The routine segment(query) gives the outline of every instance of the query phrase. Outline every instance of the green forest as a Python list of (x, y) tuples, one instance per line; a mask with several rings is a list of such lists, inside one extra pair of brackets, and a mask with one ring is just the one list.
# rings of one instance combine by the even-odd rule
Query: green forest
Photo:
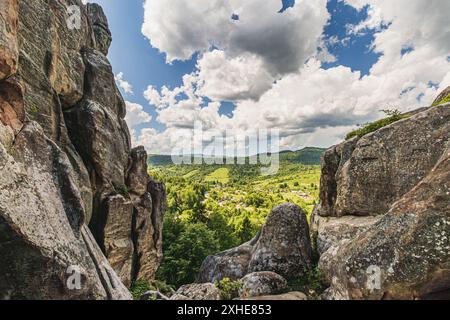
[(239, 245), (252, 239), (264, 224), (271, 209), (280, 204), (288, 202), (297, 204), (310, 214), (318, 199), (320, 174), (320, 158), (324, 150), (315, 148), (308, 148), (295, 152), (285, 152), (280, 154), (280, 169), (275, 176), (262, 176), (259, 165), (172, 165), (169, 156), (149, 156), (149, 173), (153, 178), (165, 182), (168, 196), (168, 207), (164, 218), (163, 245), (164, 260), (158, 272), (158, 280), (175, 288), (195, 281), (202, 262), (207, 256)]

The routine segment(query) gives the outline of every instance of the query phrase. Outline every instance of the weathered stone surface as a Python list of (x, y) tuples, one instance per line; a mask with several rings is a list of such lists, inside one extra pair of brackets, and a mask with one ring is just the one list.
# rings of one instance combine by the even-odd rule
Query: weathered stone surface
[(157, 270), (163, 258), (162, 247), (163, 216), (166, 209), (166, 189), (163, 183), (156, 182), (150, 179), (148, 186), (148, 192), (143, 195), (140, 202), (135, 207), (136, 220), (135, 233), (135, 237), (137, 240), (137, 249), (138, 265), (137, 278), (149, 281), (154, 279)]
[[(433, 167), (439, 158), (446, 143), (450, 136), (450, 107), (438, 107), (430, 108), (411, 117), (385, 127), (358, 140), (354, 149), (349, 147), (355, 142), (350, 141), (329, 150), (324, 158), (321, 199), (317, 214), (323, 216), (335, 216), (354, 215), (358, 216), (379, 215), (385, 214), (393, 204), (408, 192), (423, 179)], [(340, 156), (339, 149), (345, 149), (352, 150), (351, 155)], [(333, 181), (333, 173), (336, 169), (335, 179)]]
[(265, 225), (263, 226), (260, 237), (254, 248), (250, 262), (248, 272), (268, 271), (272, 271), (281, 275), (287, 279), (297, 278), (303, 276), (312, 266), (312, 251), (308, 224), (305, 212), (298, 206), (291, 204), (287, 204), (276, 207), (272, 210)]
[(11, 75), (16, 73), (17, 69), (18, 57), (17, 34), (18, 17), (17, 4), (17, 0), (0, 0), (0, 82)]
[(229, 278), (233, 280), (238, 280), (249, 273), (263, 271), (272, 271), (281, 275), (288, 279), (300, 277), (312, 267), (312, 252), (311, 243), (309, 235), (309, 228), (306, 216), (302, 209), (295, 205), (291, 204), (284, 204), (273, 209), (259, 235), (251, 241), (239, 247), (208, 257), (203, 263), (199, 275), (198, 282), (213, 282), (225, 278)]
[(291, 293), (287, 293), (279, 295), (259, 296), (255, 297), (250, 297), (244, 300), (257, 301), (304, 301), (308, 300), (307, 296), (303, 293), (299, 292), (289, 292)]
[(325, 152), (321, 160), (322, 168), (320, 186), (320, 198), (321, 200), (316, 210), (321, 216), (335, 216), (335, 205), (337, 197), (337, 190), (338, 188), (336, 178), (338, 171), (341, 170), (343, 165), (349, 160), (356, 146), (358, 139), (354, 138), (350, 140), (331, 148)]
[[(83, 94), (84, 80), (84, 65), (81, 53), (81, 49), (90, 45), (90, 28), (85, 7), (80, 0), (32, 1), (18, 0), (19, 23), (17, 35), (20, 55), (19, 60), (18, 75), (27, 93), (24, 98), (25, 108), (29, 117), (39, 122), (44, 129), (48, 137), (57, 142), (64, 138), (64, 120), (60, 109), (73, 106), (80, 100)], [(80, 28), (70, 29), (67, 21), (69, 17), (67, 8), (72, 5), (79, 6), (81, 15)], [(47, 32), (36, 32), (36, 30), (47, 30)]]
[(109, 29), (108, 22), (106, 17), (101, 6), (92, 2), (87, 5), (87, 9), (92, 26), (95, 40), (95, 48), (100, 51), (105, 55), (107, 55), (112, 41), (112, 37), (111, 33)]
[(252, 256), (253, 248), (259, 237), (248, 243), (242, 245), (236, 248), (231, 249), (213, 256), (210, 256), (206, 258), (201, 267), (197, 282), (201, 283), (206, 282), (214, 283), (223, 279), (228, 278), (232, 280), (238, 280), (245, 276), (248, 272), (248, 267)]
[(346, 216), (341, 218), (329, 217), (321, 217), (314, 213), (311, 218), (311, 238), (314, 240), (318, 254), (321, 255), (330, 249), (334, 250), (344, 245), (356, 237), (361, 233), (365, 231), (381, 219), (381, 216), (367, 217)]
[(105, 199), (103, 212), (105, 221), (104, 229), (102, 229), (103, 235), (103, 241), (99, 243), (104, 246), (104, 251), (106, 256), (112, 267), (127, 287), (131, 287), (133, 272), (133, 256), (134, 248), (131, 230), (132, 230), (133, 208), (132, 202), (121, 195), (113, 195)]
[[(0, 297), (4, 299), (131, 299), (131, 295), (123, 285), (109, 266), (97, 245), (91, 238), (90, 232), (84, 225), (84, 210), (81, 198), (74, 183), (71, 165), (66, 156), (52, 141), (47, 138), (38, 124), (30, 122), (16, 137), (10, 127), (0, 125), (0, 253)], [(80, 272), (81, 287), (76, 290), (68, 286), (74, 271)]]
[(144, 147), (140, 146), (135, 148), (131, 150), (129, 157), (129, 162), (126, 179), (126, 184), (129, 188), (129, 192), (136, 195), (142, 195), (146, 193), (148, 189), (149, 179), (147, 172), (148, 168), (147, 161), (147, 154)]
[(104, 197), (113, 192), (123, 192), (125, 187), (125, 172), (128, 161), (128, 142), (121, 139), (122, 135), (121, 127), (116, 115), (109, 110), (105, 109), (102, 105), (94, 101), (88, 100), (82, 102), (80, 106), (65, 112), (66, 119), (72, 141), (82, 158), (90, 174), (92, 185), (94, 189), (97, 205), (98, 206)]
[(222, 299), (220, 293), (219, 289), (216, 288), (214, 284), (210, 283), (206, 283), (202, 284), (191, 284), (183, 286), (171, 297), (171, 300), (203, 300), (207, 301), (220, 300)]
[(255, 297), (259, 296), (274, 295), (282, 293), (287, 290), (287, 281), (281, 276), (273, 272), (269, 272), (257, 272), (246, 275), (245, 277), (241, 279), (242, 284), (242, 288), (240, 292), (241, 298)]
[(388, 214), (366, 232), (362, 233), (347, 245), (340, 248), (334, 253), (327, 252), (321, 259), (321, 269), (329, 275), (328, 280), (331, 286), (326, 295), (327, 298), (364, 299), (423, 299), (450, 298), (450, 171), (450, 144), (435, 166), (423, 180), (392, 207)]
[(25, 121), (25, 114), (23, 102), (23, 89), (19, 83), (13, 79), (8, 79), (0, 82), (0, 122), (10, 127), (17, 133), (21, 130)]

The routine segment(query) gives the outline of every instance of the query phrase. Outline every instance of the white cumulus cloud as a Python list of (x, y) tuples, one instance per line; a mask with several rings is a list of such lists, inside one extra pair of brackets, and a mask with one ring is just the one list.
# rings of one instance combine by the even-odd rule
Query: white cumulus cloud
[(124, 80), (124, 74), (121, 72), (116, 75), (115, 76), (115, 80), (119, 87), (123, 89), (123, 91), (127, 94), (133, 94), (133, 87), (128, 81)]
[[(174, 0), (168, 5), (166, 1), (146, 0), (145, 5), (145, 20), (143, 32), (153, 45), (166, 55), (168, 61), (189, 59), (195, 52), (200, 52), (196, 70), (191, 74), (185, 76), (180, 87), (172, 89), (164, 87), (160, 90), (150, 86), (145, 93), (146, 99), (157, 108), (157, 120), (167, 127), (162, 133), (152, 129), (143, 130), (137, 140), (153, 152), (171, 153), (169, 147), (191, 131), (195, 121), (202, 121), (206, 128), (213, 128), (219, 131), (273, 128), (280, 129), (282, 148), (298, 148), (310, 145), (325, 147), (338, 142), (355, 126), (383, 116), (381, 109), (396, 108), (405, 111), (429, 105), (440, 91), (450, 84), (450, 30), (447, 26), (450, 2), (439, 0), (392, 1), (378, 0), (342, 0), (360, 10), (368, 6), (368, 18), (360, 24), (348, 28), (347, 38), (371, 30), (376, 32), (371, 49), (381, 55), (366, 76), (345, 66), (323, 69), (320, 61), (336, 61), (336, 57), (324, 49), (324, 42), (333, 43), (339, 39), (324, 39), (322, 33), (329, 17), (325, 1), (296, 1), (296, 5), (280, 15), (281, 1), (226, 1), (204, 0), (192, 1)], [(231, 118), (219, 115), (219, 101), (232, 101), (237, 104)], [(239, 16), (239, 20), (230, 19), (232, 14)], [(407, 54), (401, 51), (406, 48), (411, 48)]]
[(143, 106), (139, 104), (126, 101), (126, 105), (127, 113), (125, 119), (128, 125), (132, 128), (138, 125), (148, 123), (152, 120), (152, 116), (146, 112), (145, 113), (144, 108)]

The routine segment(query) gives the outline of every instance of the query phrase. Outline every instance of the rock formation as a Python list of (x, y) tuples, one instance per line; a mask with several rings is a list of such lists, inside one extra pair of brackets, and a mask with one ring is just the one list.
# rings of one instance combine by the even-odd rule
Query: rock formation
[[(130, 135), (125, 121), (126, 107), (114, 80), (111, 66), (106, 57), (111, 41), (107, 20), (100, 6), (93, 4), (83, 5), (80, 0), (27, 1), (23, 0), (0, 0), (0, 231), (0, 298), (45, 299), (131, 299), (127, 287), (136, 279), (152, 280), (161, 259), (162, 217), (165, 205), (165, 186), (155, 182), (146, 174), (147, 156), (143, 148), (131, 149)], [(75, 289), (67, 284), (75, 278), (80, 273), (81, 285)]]
[(174, 300), (220, 300), (222, 299), (220, 293), (219, 289), (216, 288), (214, 284), (208, 283), (202, 284), (191, 284), (183, 286), (169, 299)]
[(239, 247), (207, 258), (202, 265), (199, 277), (198, 282), (213, 282), (226, 278), (233, 280), (238, 280), (250, 273), (262, 271), (271, 271), (279, 274), (287, 279), (297, 278), (303, 276), (312, 266), (312, 253), (311, 244), (309, 236), (309, 229), (305, 213), (298, 206), (291, 204), (286, 204), (277, 207), (271, 212), (266, 223), (263, 227), (259, 235), (252, 241)]
[(431, 299), (450, 298), (450, 103), (421, 110), (410, 117), (381, 129), (360, 139), (356, 138), (328, 150), (324, 156), (322, 166), (321, 199), (312, 218), (312, 234), (320, 254), (319, 268), (330, 287), (323, 296), (324, 299)]
[(274, 295), (285, 292), (287, 289), (287, 281), (281, 276), (273, 272), (264, 271), (266, 272), (257, 272), (246, 275), (245, 277), (241, 279), (242, 284), (242, 288), (240, 294), (241, 298), (255, 297), (260, 296)]

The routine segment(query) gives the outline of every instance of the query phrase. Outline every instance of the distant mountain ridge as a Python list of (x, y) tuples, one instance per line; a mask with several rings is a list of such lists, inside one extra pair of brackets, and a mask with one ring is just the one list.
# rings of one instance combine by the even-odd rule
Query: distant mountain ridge
[[(280, 157), (280, 161), (283, 163), (288, 163), (310, 165), (320, 165), (322, 155), (323, 155), (326, 149), (313, 147), (307, 147), (300, 150), (294, 151), (283, 151), (279, 153)], [(152, 166), (168, 166), (173, 165), (172, 156), (168, 155), (159, 155), (153, 154), (148, 156), (148, 164)], [(202, 156), (196, 155), (191, 155), (193, 160)], [(248, 163), (248, 157), (245, 162)]]

